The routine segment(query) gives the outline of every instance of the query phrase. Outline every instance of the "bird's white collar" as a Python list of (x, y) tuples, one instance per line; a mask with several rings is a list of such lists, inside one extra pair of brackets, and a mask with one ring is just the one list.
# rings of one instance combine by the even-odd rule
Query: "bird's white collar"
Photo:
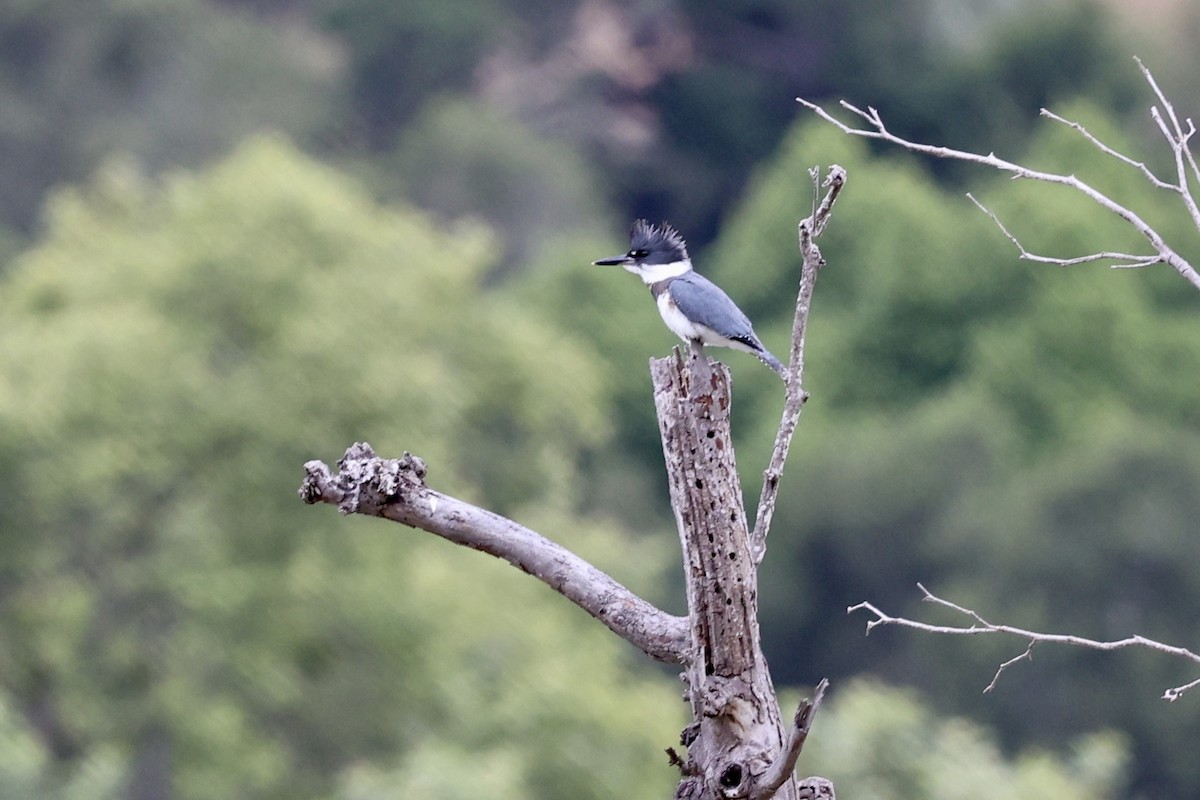
[(678, 277), (693, 270), (689, 259), (665, 264), (643, 265), (624, 265), (625, 269), (640, 276), (647, 286), (665, 280)]

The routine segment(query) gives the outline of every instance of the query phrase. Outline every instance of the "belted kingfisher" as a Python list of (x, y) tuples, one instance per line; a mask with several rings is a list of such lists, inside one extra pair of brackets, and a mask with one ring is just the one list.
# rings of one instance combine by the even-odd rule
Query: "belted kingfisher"
[(694, 271), (682, 236), (670, 225), (653, 226), (645, 220), (637, 220), (631, 229), (629, 251), (623, 255), (594, 261), (594, 265), (618, 265), (642, 278), (656, 300), (660, 314), (669, 329), (685, 341), (733, 348), (753, 354), (786, 380), (785, 366), (766, 349), (753, 330), (751, 322), (722, 289), (706, 278)]

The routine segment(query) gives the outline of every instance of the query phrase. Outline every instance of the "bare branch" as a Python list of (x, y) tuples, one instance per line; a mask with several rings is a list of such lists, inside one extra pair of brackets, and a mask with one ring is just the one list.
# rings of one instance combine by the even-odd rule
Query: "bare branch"
[(1019, 250), (1021, 259), (1061, 266), (1069, 266), (1078, 264), (1110, 259), (1118, 262), (1110, 265), (1114, 268), (1137, 268), (1149, 266), (1162, 262), (1161, 257), (1153, 254), (1145, 255), (1130, 254), (1111, 251), (1105, 251), (1067, 259), (1037, 255), (1028, 251), (1000, 220), (997, 215), (986, 207), (969, 192), (966, 196), (981, 210), (991, 218), (1003, 233)]
[(1187, 130), (1181, 126), (1173, 106), (1162, 91), (1150, 71), (1141, 60), (1135, 57), (1135, 61), (1154, 93), (1171, 123), (1169, 129), (1166, 124), (1158, 107), (1152, 107), (1151, 115), (1173, 151), (1176, 166), (1177, 188), (1192, 219), (1194, 225), (1200, 230), (1200, 211), (1189, 188), (1188, 165), (1190, 167), (1193, 179), (1200, 181), (1200, 171), (1188, 144), (1196, 129), (1191, 119), (1187, 118)]
[(1083, 127), (1080, 123), (1068, 120), (1042, 107), (1039, 115), (1073, 128), (1105, 154), (1136, 168), (1157, 188), (1180, 191), (1180, 187), (1175, 184), (1169, 183), (1158, 178), (1148, 167), (1144, 162), (1137, 161), (1125, 155), (1103, 143)]
[[(1134, 59), (1147, 82), (1150, 86), (1158, 100), (1166, 111), (1172, 123), (1176, 136), (1172, 137), (1168, 135), (1168, 139), (1174, 143), (1176, 141), (1183, 146), (1186, 153), (1186, 159), (1189, 163), (1195, 178), (1200, 181), (1200, 170), (1197, 166), (1194, 156), (1186, 146), (1196, 129), (1191, 118), (1187, 118), (1188, 130), (1185, 132), (1179, 122), (1173, 106), (1159, 86), (1152, 73), (1136, 55)], [(1158, 111), (1154, 108), (1153, 113)]]
[[(970, 618), (973, 622), (969, 627), (936, 625), (889, 615), (869, 602), (864, 602), (848, 607), (847, 614), (863, 609), (876, 616), (865, 624), (867, 635), (878, 625), (894, 625), (932, 633), (954, 635), (1006, 634), (1025, 639), (1029, 642), (1025, 652), (1001, 664), (992, 681), (984, 690), (990, 691), (1006, 668), (1020, 661), (1031, 659), (1034, 644), (1053, 643), (1104, 651), (1138, 647), (1152, 650), (1187, 660), (1200, 665), (1200, 655), (1186, 648), (1163, 643), (1137, 635), (1117, 640), (1102, 641), (1068, 634), (1050, 634), (1037, 632), (1013, 626), (988, 622), (977, 612), (934, 595), (918, 582), (924, 601), (945, 607)], [(1169, 689), (1163, 694), (1163, 699), (1174, 701), (1200, 683), (1198, 679), (1187, 684)]]
[[(867, 128), (854, 127), (839, 120), (820, 106), (798, 97), (798, 102), (848, 135), (890, 142), (911, 151), (934, 157), (975, 163), (1011, 174), (1014, 179), (1028, 179), (1069, 186), (1123, 220), (1148, 241), (1157, 256), (1154, 260), (1135, 256), (1132, 261), (1118, 265), (1123, 267), (1144, 266), (1154, 263), (1167, 263), (1195, 288), (1200, 289), (1200, 272), (1168, 244), (1160, 233), (1133, 211), (1075, 176), (1035, 170), (997, 157), (994, 153), (984, 155), (911, 141), (889, 132), (876, 108), (868, 107), (865, 111), (843, 100), (840, 106), (865, 121)], [(1200, 231), (1200, 211), (1190, 191), (1187, 176), (1188, 166), (1196, 180), (1200, 180), (1200, 170), (1187, 144), (1196, 131), (1190, 119), (1185, 130), (1148, 70), (1138, 61), (1140, 67), (1167, 114), (1165, 121), (1156, 106), (1151, 113), (1174, 151), (1179, 183), (1173, 186), (1155, 177), (1141, 163), (1112, 151), (1080, 126), (1045, 112), (1052, 119), (1073, 126), (1094, 144), (1125, 163), (1137, 166), (1156, 184), (1179, 192), (1196, 227)], [(1097, 257), (1085, 257), (1082, 261), (1097, 260)]]
[(1030, 640), (1024, 652), (1001, 663), (987, 687), (982, 692), (989, 693), (994, 689), (998, 682), (1002, 673), (1009, 667), (1018, 662), (1024, 660), (1032, 661), (1032, 652), (1037, 640)]
[(685, 663), (690, 639), (687, 619), (665, 613), (574, 553), (511, 520), (429, 488), (425, 482), (425, 466), (421, 459), (406, 453), (402, 459), (379, 459), (367, 443), (352, 445), (340, 461), (336, 477), (322, 461), (306, 462), (306, 476), (299, 492), (306, 503), (322, 502), (336, 505), (345, 514), (355, 513), (386, 518), (442, 537), (450, 541), (501, 558), (550, 586), (649, 656), (668, 663)]
[(843, 100), (840, 105), (865, 120), (875, 130), (852, 127), (835, 118), (821, 107), (802, 98), (796, 98), (798, 102), (847, 134), (867, 138), (877, 139), (899, 145), (906, 149), (935, 157), (971, 162), (1013, 173), (1016, 177), (1033, 178), (1055, 182), (1065, 182), (1065, 176), (1057, 176), (1047, 173), (1040, 173), (996, 157), (994, 153), (985, 156), (955, 149), (912, 142), (895, 135), (888, 131), (878, 111), (870, 106), (864, 111)]
[(1186, 133), (1177, 127), (1174, 131), (1169, 130), (1162, 117), (1159, 109), (1156, 107), (1151, 109), (1151, 115), (1171, 147), (1173, 152), (1179, 184), (1178, 189), (1195, 226), (1200, 230), (1200, 211), (1189, 189), (1188, 175), (1186, 163), (1190, 162), (1194, 174), (1196, 170), (1196, 164), (1187, 144), (1195, 130), (1189, 118), (1189, 129)]
[(782, 749), (765, 773), (761, 776), (758, 790), (751, 795), (752, 800), (770, 800), (792, 775), (798, 759), (829, 684), (827, 679), (822, 679), (816, 688), (812, 700), (806, 698), (800, 702), (787, 736), (787, 740)]
[(1186, 684), (1166, 690), (1162, 698), (1171, 702), (1173, 702), (1181, 697), (1184, 693), (1200, 684), (1200, 678)]
[[(814, 240), (826, 229), (835, 203), (847, 179), (845, 169), (832, 164), (822, 185), (828, 189), (820, 203), (815, 203), (812, 213), (798, 224), (799, 247), (802, 255), (800, 283), (794, 319), (785, 402), (770, 461), (763, 474), (763, 483), (757, 507), (755, 523), (750, 538), (752, 555), (756, 564), (761, 563), (766, 553), (766, 540), (773, 516), (781, 476), (799, 417), (808, 396), (802, 384), (807, 323), (817, 276), (825, 262)], [(815, 168), (809, 171), (815, 190), (820, 178), (819, 169)]]

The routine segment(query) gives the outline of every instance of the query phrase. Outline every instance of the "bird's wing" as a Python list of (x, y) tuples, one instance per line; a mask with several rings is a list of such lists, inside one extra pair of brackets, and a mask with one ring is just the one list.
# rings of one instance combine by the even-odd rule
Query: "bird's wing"
[(698, 273), (690, 272), (671, 281), (667, 288), (672, 299), (684, 315), (690, 320), (759, 349), (761, 345), (753, 331), (750, 321), (722, 289)]

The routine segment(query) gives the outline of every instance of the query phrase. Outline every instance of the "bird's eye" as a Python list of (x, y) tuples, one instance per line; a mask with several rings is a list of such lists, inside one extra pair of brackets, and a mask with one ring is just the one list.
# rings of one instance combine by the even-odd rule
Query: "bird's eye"
[(644, 249), (634, 249), (629, 252), (629, 257), (636, 259), (642, 259), (648, 256), (648, 251)]

